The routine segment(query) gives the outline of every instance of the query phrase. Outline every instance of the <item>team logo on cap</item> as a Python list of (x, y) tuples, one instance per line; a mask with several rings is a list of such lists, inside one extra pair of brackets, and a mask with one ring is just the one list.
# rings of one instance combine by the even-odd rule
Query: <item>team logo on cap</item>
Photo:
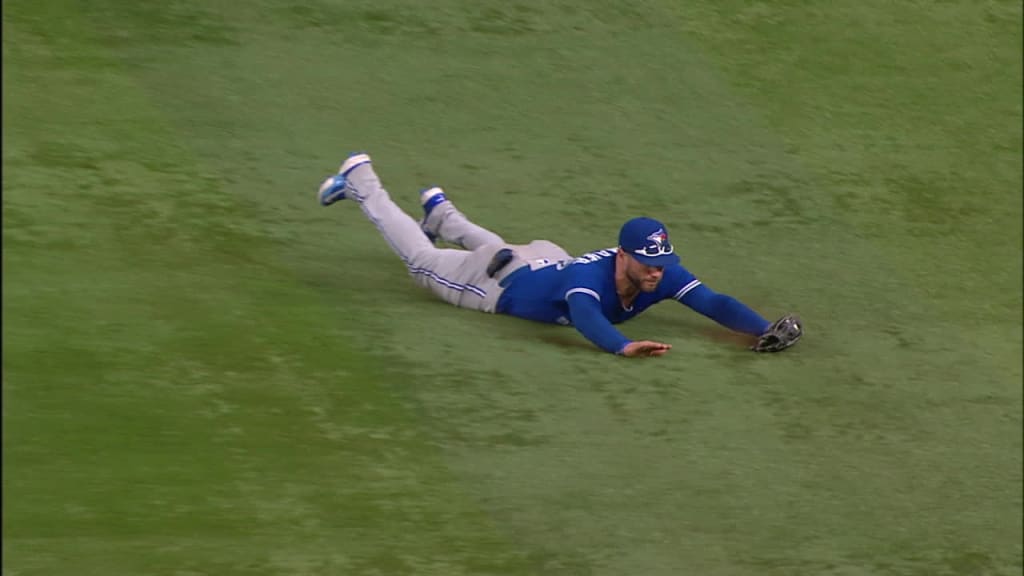
[(644, 247), (634, 250), (636, 254), (648, 256), (655, 256), (671, 254), (674, 252), (674, 248), (669, 241), (667, 233), (663, 229), (659, 229), (646, 237), (647, 243)]

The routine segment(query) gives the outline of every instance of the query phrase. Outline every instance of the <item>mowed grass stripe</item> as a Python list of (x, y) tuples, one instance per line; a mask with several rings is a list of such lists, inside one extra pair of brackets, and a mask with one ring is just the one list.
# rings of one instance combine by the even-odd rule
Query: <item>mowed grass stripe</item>
[[(512, 549), (494, 532), (490, 520), (460, 495), (431, 444), (418, 434), (417, 413), (385, 384), (405, 377), (382, 370), (351, 350), (319, 294), (296, 282), (250, 226), (252, 215), (241, 201), (225, 194), (219, 179), (191, 150), (187, 138), (100, 43), (101, 34), (73, 3), (5, 5), (4, 22), (4, 426), (4, 570), (19, 574), (302, 573), (526, 573), (526, 554)], [(55, 23), (43, 17), (57, 7), (65, 16)]]

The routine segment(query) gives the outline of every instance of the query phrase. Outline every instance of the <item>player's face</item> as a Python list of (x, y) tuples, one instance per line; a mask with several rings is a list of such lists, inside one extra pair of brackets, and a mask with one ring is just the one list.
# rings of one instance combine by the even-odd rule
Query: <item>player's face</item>
[(657, 288), (663, 276), (664, 270), (663, 266), (649, 266), (642, 263), (631, 257), (627, 259), (626, 275), (630, 282), (638, 289), (643, 292), (654, 292)]

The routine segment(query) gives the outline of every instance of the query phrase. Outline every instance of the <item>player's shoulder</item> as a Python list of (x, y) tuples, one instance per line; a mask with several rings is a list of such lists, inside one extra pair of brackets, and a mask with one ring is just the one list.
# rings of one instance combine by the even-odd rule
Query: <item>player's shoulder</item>
[(690, 290), (691, 290), (701, 283), (692, 272), (691, 272), (680, 263), (676, 263), (664, 269), (662, 280), (658, 289), (660, 299), (671, 298), (678, 298)]
[(614, 277), (614, 258), (617, 248), (610, 248), (588, 252), (571, 260), (566, 261), (560, 264), (563, 269), (563, 274), (567, 284), (578, 284), (591, 286), (602, 285)]
[(664, 269), (663, 276), (667, 278), (670, 277), (691, 277), (695, 276), (680, 262), (668, 266)]
[(585, 267), (592, 264), (614, 262), (614, 258), (618, 251), (617, 247), (596, 250), (585, 253), (569, 261), (570, 265), (579, 265)]

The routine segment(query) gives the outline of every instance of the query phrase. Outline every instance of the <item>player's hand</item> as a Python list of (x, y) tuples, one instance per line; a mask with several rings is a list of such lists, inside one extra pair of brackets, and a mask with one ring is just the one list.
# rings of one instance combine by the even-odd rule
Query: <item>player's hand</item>
[(629, 357), (637, 357), (660, 356), (665, 354), (671, 349), (671, 345), (652, 341), (634, 341), (626, 345), (622, 351), (622, 355)]

